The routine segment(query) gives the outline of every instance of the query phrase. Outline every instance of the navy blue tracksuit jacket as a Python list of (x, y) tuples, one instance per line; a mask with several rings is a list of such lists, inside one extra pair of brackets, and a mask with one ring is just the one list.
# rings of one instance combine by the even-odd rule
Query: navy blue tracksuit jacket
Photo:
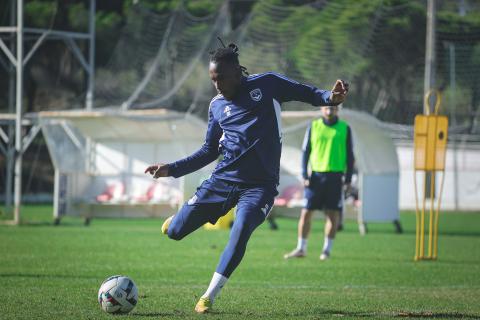
[(222, 154), (223, 158), (218, 164), (213, 172), (212, 176), (219, 179), (233, 182), (249, 184), (271, 184), (278, 185), (282, 136), (280, 103), (290, 101), (300, 101), (316, 106), (330, 106), (330, 91), (322, 90), (315, 87), (299, 83), (284, 76), (271, 72), (243, 77), (239, 90), (232, 100), (226, 100), (222, 95), (218, 95), (212, 99), (209, 109), (208, 126), (205, 141), (201, 148), (189, 157), (169, 164), (169, 175), (179, 177), (195, 171), (214, 161)]

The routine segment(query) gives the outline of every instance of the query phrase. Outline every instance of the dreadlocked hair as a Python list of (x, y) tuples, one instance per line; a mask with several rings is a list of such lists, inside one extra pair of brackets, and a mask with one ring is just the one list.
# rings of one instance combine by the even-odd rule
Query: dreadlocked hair
[(217, 63), (220, 62), (224, 62), (239, 65), (240, 68), (243, 74), (248, 76), (247, 68), (241, 65), (240, 65), (238, 57), (239, 55), (239, 49), (237, 45), (233, 43), (230, 43), (227, 47), (219, 48), (210, 52), (211, 57), (209, 61)]

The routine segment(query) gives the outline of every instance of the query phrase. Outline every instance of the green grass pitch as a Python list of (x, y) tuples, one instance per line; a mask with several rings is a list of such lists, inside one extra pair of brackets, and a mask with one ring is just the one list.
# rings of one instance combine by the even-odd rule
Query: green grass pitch
[[(209, 231), (201, 229), (177, 243), (160, 234), (161, 220), (151, 219), (119, 220), (95, 219), (89, 227), (85, 227), (81, 219), (65, 218), (59, 227), (41, 221), (51, 221), (51, 206), (26, 206), (22, 216), (31, 223), (16, 227), (0, 225), (0, 319), (200, 319), (260, 319), (391, 318), (480, 319), (480, 214), (456, 214), (442, 213), (440, 217), (439, 261), (414, 262), (415, 218), (412, 213), (401, 213), (404, 234), (395, 234), (392, 224), (370, 224), (367, 236), (359, 236), (355, 221), (347, 221), (345, 230), (337, 235), (331, 260), (322, 263), (318, 260), (323, 240), (323, 220), (315, 221), (309, 243), (309, 255), (302, 259), (285, 261), (281, 256), (296, 245), (296, 219), (278, 218), (279, 230), (271, 231), (266, 223), (253, 234), (244, 259), (217, 299), (212, 314), (196, 315), (193, 310), (196, 301), (207, 287), (228, 236), (228, 231)], [(135, 281), (139, 290), (138, 306), (127, 316), (111, 316), (102, 312), (97, 303), (97, 291), (104, 278), (117, 274), (127, 275)]]

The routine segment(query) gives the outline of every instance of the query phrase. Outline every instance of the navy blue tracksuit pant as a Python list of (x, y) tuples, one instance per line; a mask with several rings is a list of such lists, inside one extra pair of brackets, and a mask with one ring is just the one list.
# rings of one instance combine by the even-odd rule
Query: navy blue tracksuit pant
[(197, 229), (207, 222), (215, 224), (217, 220), (231, 209), (237, 205), (235, 218), (228, 243), (221, 256), (216, 272), (228, 278), (239, 264), (244, 255), (248, 241), (253, 231), (265, 220), (271, 209), (277, 192), (275, 185), (249, 185), (211, 178), (203, 182), (194, 195), (180, 210), (174, 217), (168, 229), (168, 236), (172, 239), (179, 240)]

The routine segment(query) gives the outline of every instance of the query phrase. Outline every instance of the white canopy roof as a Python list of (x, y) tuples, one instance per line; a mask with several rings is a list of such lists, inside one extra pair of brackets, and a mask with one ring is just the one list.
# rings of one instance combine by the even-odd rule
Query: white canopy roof
[[(197, 141), (203, 140), (206, 128), (206, 124), (203, 120), (191, 115), (163, 109), (151, 109), (153, 110), (103, 111), (79, 111), (39, 112), (41, 123), (53, 125), (61, 125), (65, 128), (69, 126), (73, 127), (71, 138), (75, 140), (74, 130), (78, 130), (84, 137), (88, 137), (94, 140), (114, 140), (126, 142)], [(395, 147), (392, 140), (379, 124), (378, 120), (368, 114), (356, 111), (342, 109), (339, 114), (341, 119), (346, 120), (350, 126), (353, 134), (353, 141), (357, 168), (364, 173), (373, 174), (398, 173), (398, 161)], [(283, 129), (283, 144), (282, 167), (293, 174), (299, 175), (301, 166), (301, 147), (306, 128), (312, 120), (321, 117), (320, 111), (283, 111), (282, 115)]]
[(39, 116), (44, 124), (54, 124), (69, 123), (79, 130), (83, 136), (96, 140), (116, 140), (126, 142), (142, 142), (187, 140), (192, 139), (197, 140), (205, 134), (206, 125), (205, 122), (194, 116), (164, 109), (151, 109), (153, 110), (103, 111), (71, 111), (49, 112), (40, 112)]

